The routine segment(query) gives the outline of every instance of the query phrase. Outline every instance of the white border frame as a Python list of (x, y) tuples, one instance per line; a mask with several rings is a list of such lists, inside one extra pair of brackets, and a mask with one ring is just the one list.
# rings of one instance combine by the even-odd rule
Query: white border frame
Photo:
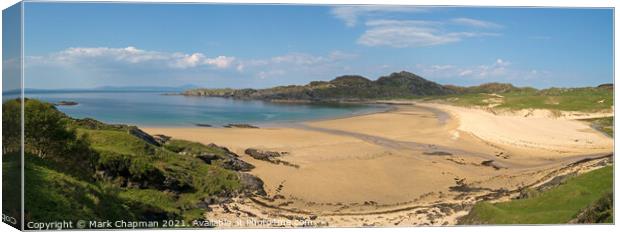
[[(81, 0), (24, 0), (28, 2), (78, 2), (87, 3), (91, 2), (128, 3), (203, 3), (262, 4), (294, 4), (317, 5), (362, 5), (367, 4), (400, 5), (439, 6), (465, 6), (488, 7), (593, 7), (617, 8), (618, 1), (606, 0), (436, 0), (430, 1), (426, 0), (356, 0), (352, 1), (340, 0), (210, 0), (135, 0), (113, 1)], [(560, 230), (564, 232), (581, 231), (595, 232), (600, 231), (609, 231), (617, 226), (619, 218), (615, 209), (614, 218), (615, 225), (576, 225), (530, 226), (526, 225), (520, 226), (462, 226), (440, 227), (419, 227), (397, 228), (318, 228), (309, 230), (316, 231), (409, 231), (413, 230), (420, 231), (439, 231), (448, 230), (466, 232), (483, 231), (537, 231)], [(618, 28), (618, 22), (614, 11), (614, 84), (617, 79), (615, 73), (618, 63), (615, 57), (618, 39), (615, 34)], [(240, 231), (246, 232), (263, 231), (281, 231), (285, 229), (224, 229), (231, 232)], [(618, 192), (616, 188), (618, 184), (618, 178), (614, 175), (614, 208), (618, 209)], [(18, 0), (2, 0), (0, 8), (4, 9), (18, 2)], [(0, 229), (4, 231), (17, 231), (17, 230), (1, 222)], [(614, 98), (620, 92), (619, 88), (614, 88)], [(188, 231), (186, 230), (176, 230), (164, 229), (168, 231)], [(619, 170), (616, 164), (614, 173)], [(22, 25), (22, 40), (23, 38), (23, 23)], [(24, 73), (22, 68), (22, 82)], [(0, 31), (0, 43), (2, 37)], [(0, 69), (3, 66), (0, 61)], [(2, 20), (0, 16), (0, 26)], [(22, 20), (24, 16), (22, 11)]]

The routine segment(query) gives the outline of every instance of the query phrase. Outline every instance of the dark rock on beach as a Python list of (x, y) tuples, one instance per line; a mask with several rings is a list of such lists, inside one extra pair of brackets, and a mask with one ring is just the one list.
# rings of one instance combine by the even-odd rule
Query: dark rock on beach
[(199, 123), (195, 123), (194, 125), (200, 127), (212, 127), (212, 125), (208, 124)]
[(270, 161), (270, 159), (275, 157), (279, 157), (282, 155), (278, 152), (270, 151), (265, 151), (252, 148), (249, 148), (245, 150), (245, 154), (249, 155), (254, 158), (257, 159), (266, 161)]
[(208, 164), (212, 164), (216, 161), (218, 161), (217, 165), (221, 166), (223, 168), (236, 171), (249, 171), (255, 167), (251, 164), (239, 159), (237, 154), (233, 153), (229, 149), (214, 144), (210, 144), (206, 146), (208, 147), (220, 150), (224, 154), (218, 155), (219, 154), (205, 152), (198, 154), (192, 154), (197, 158), (201, 159), (203, 161)]
[(256, 167), (255, 166), (239, 159), (235, 158), (233, 159), (227, 159), (223, 161), (221, 165), (223, 168), (238, 171), (249, 171)]
[(259, 128), (259, 127), (248, 124), (228, 124), (223, 127), (227, 128)]
[(299, 165), (291, 163), (290, 162), (278, 159), (279, 156), (280, 158), (283, 154), (287, 154), (288, 153), (284, 152), (266, 151), (252, 148), (247, 148), (244, 153), (250, 156), (255, 159), (266, 161), (275, 164), (279, 165), (280, 164), (296, 168), (299, 168)]
[(486, 160), (481, 162), (481, 165), (491, 167), (495, 169), (495, 170), (499, 170), (499, 169), (503, 168), (496, 164), (497, 163), (493, 161), (495, 160)]
[(452, 153), (441, 151), (435, 151), (433, 152), (424, 152), (423, 154), (427, 155), (436, 156), (451, 156), (452, 154)]
[(245, 194), (254, 194), (263, 196), (267, 195), (264, 189), (264, 184), (262, 180), (257, 177), (247, 173), (239, 173), (237, 174), (243, 187), (243, 190)]

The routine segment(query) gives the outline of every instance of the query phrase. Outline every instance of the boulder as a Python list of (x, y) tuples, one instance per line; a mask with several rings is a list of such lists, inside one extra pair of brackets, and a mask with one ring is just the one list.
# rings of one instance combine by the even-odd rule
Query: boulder
[(241, 172), (236, 174), (238, 175), (238, 176), (242, 186), (242, 193), (250, 195), (254, 194), (263, 196), (267, 195), (264, 189), (264, 184), (262, 180), (257, 177), (247, 173), (243, 173)]
[(226, 169), (238, 171), (249, 171), (254, 168), (255, 168), (255, 166), (246, 162), (236, 158), (231, 158), (233, 159), (227, 159), (222, 162), (221, 167), (225, 168)]
[(160, 134), (157, 134), (152, 136), (154, 140), (158, 142), (159, 144), (163, 144), (169, 141), (171, 138), (172, 137)]
[(152, 136), (136, 127), (130, 127), (128, 131), (128, 133), (152, 145), (157, 146), (161, 146), (161, 144)]
[(209, 164), (213, 163), (211, 162), (220, 158), (215, 154), (211, 153), (202, 153), (198, 155), (195, 156), (198, 158), (204, 161), (205, 163)]
[(236, 124), (232, 123), (234, 124), (228, 124), (223, 127), (228, 128), (257, 128), (259, 127), (248, 124)]
[(282, 156), (281, 155), (279, 152), (269, 151), (265, 151), (252, 148), (249, 148), (245, 150), (244, 153), (256, 159), (268, 161), (271, 161), (271, 158), (278, 157)]

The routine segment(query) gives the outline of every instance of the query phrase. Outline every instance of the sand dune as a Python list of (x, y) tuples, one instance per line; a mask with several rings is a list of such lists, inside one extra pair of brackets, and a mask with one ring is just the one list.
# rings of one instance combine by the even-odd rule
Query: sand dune
[[(566, 170), (567, 165), (585, 158), (600, 157), (613, 152), (613, 140), (592, 129), (584, 122), (543, 117), (498, 116), (481, 110), (434, 104), (420, 104), (416, 106), (400, 105), (395, 111), (346, 118), (302, 123), (278, 127), (254, 129), (222, 128), (142, 128), (150, 134), (164, 134), (176, 138), (226, 146), (257, 167), (252, 172), (264, 181), (268, 197), (238, 200), (231, 204), (242, 211), (231, 213), (217, 205), (207, 216), (211, 218), (235, 218), (240, 212), (248, 218), (297, 218), (334, 226), (452, 224), (456, 216), (462, 214), (465, 207), (483, 196), (536, 184), (552, 175)], [(249, 147), (288, 153), (281, 159), (300, 167), (277, 165), (249, 157), (242, 152)]]

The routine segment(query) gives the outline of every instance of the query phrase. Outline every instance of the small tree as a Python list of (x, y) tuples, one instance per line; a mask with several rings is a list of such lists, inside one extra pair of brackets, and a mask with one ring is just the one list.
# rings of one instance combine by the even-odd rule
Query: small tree
[(88, 139), (84, 137), (78, 137), (75, 130), (69, 128), (70, 118), (63, 113), (57, 110), (55, 106), (51, 104), (32, 99), (25, 99), (24, 110), (24, 114), (25, 152), (53, 162), (59, 164), (60, 168), (71, 170), (85, 174), (91, 174), (94, 169), (94, 164), (98, 158), (97, 154), (90, 149)]
[(21, 99), (14, 99), (5, 102), (2, 106), (2, 131), (3, 155), (14, 152), (19, 151), (21, 144)]

